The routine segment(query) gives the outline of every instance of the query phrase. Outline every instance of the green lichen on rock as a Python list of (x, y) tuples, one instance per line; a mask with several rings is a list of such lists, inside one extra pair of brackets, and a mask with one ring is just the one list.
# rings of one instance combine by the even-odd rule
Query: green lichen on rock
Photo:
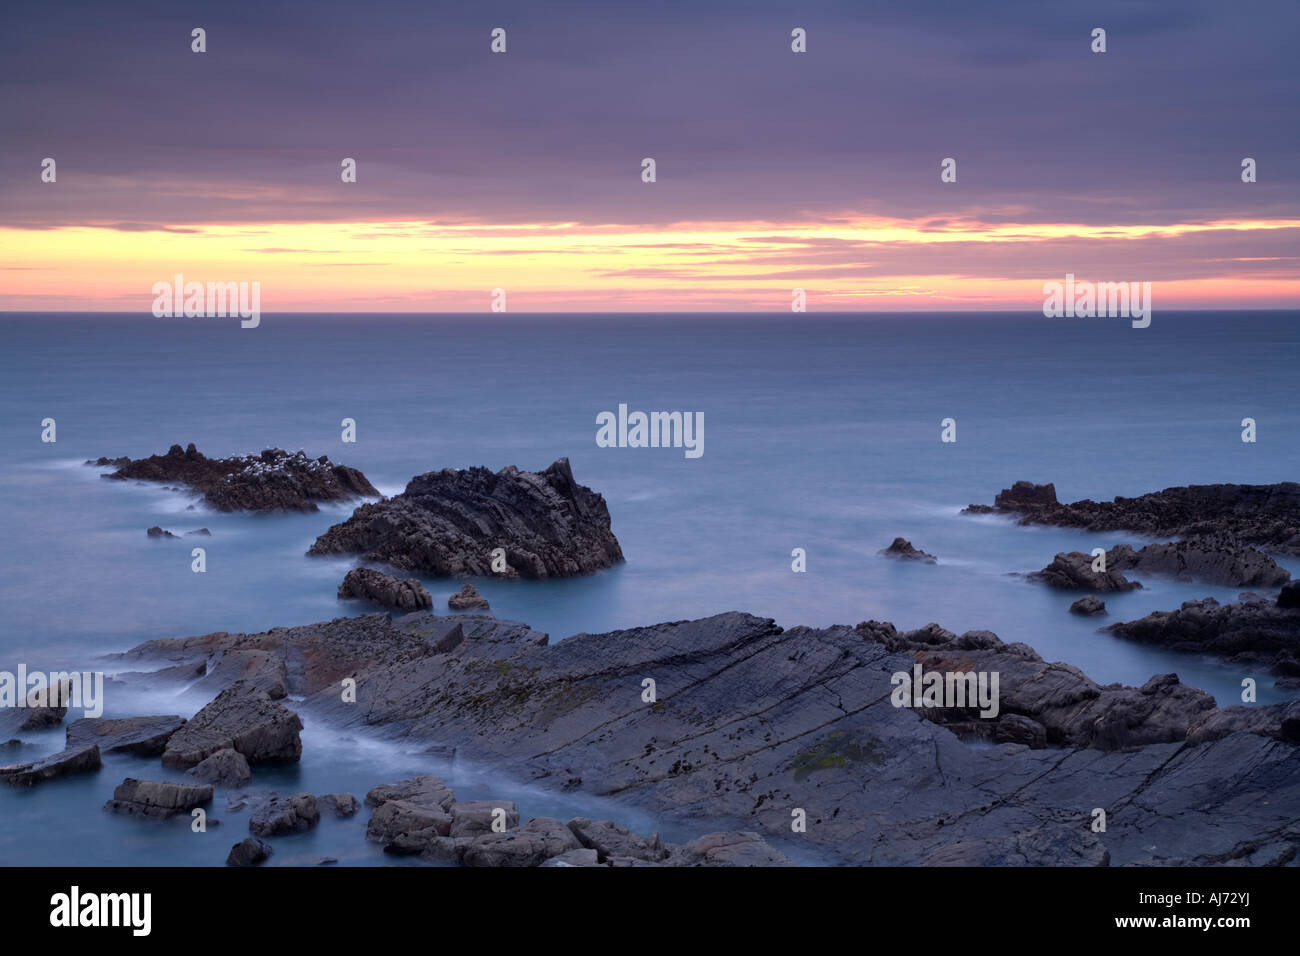
[(877, 765), (884, 763), (885, 753), (880, 741), (872, 736), (858, 736), (835, 731), (826, 736), (814, 746), (796, 755), (790, 767), (796, 782), (802, 782), (814, 771), (844, 767), (851, 763), (866, 763)]

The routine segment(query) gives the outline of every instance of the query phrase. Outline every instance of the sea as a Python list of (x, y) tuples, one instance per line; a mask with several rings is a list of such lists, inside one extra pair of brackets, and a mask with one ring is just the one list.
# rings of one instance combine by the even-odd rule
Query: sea
[[(351, 513), (353, 503), (323, 505), (318, 514), (216, 514), (184, 490), (103, 480), (88, 458), (155, 455), (191, 442), (211, 458), (283, 448), (357, 467), (387, 496), (426, 471), (477, 466), (539, 470), (566, 456), (577, 480), (604, 495), (626, 563), (584, 578), (534, 581), (475, 580), (496, 615), (546, 631), (552, 639), (743, 610), (788, 626), (890, 621), (903, 630), (935, 622), (954, 632), (984, 628), (1079, 668), (1100, 683), (1138, 684), (1169, 671), (1227, 704), (1240, 702), (1243, 677), (1255, 677), (1263, 704), (1299, 695), (1237, 665), (1121, 641), (1098, 628), (1208, 596), (1231, 602), (1241, 589), (1143, 576), (1143, 590), (1106, 595), (1107, 619), (1070, 615), (1071, 595), (1025, 579), (1060, 552), (1144, 541), (1139, 535), (1020, 526), (1005, 517), (962, 514), (1018, 480), (1054, 483), (1061, 501), (1133, 496), (1175, 485), (1300, 480), (1300, 312), (1157, 312), (1147, 329), (1120, 318), (1045, 318), (1038, 313), (477, 315), (265, 314), (255, 329), (232, 319), (73, 313), (0, 314), (0, 670), (109, 670), (102, 657), (151, 639), (306, 624), (375, 610), (335, 595), (354, 559), (306, 557), (314, 538)], [(196, 834), (188, 817), (162, 824), (112, 815), (101, 808), (124, 777), (184, 779), (150, 759), (108, 754), (103, 771), (0, 792), (0, 862), (13, 865), (219, 865), (246, 831), (246, 812), (227, 812), (221, 792), (209, 814), (223, 823)], [(523, 815), (594, 816), (680, 840), (700, 834), (591, 795), (551, 793), (484, 767), (385, 739), (339, 735), (307, 721), (300, 765), (255, 773), (256, 788), (355, 793), (420, 772), (441, 773), (463, 798), (514, 799)], [(269, 865), (309, 865), (331, 857), (341, 865), (410, 865), (364, 841), (365, 812), (277, 842)], [(703, 450), (598, 446), (597, 417), (620, 408), (702, 415)], [(206, 698), (167, 690), (109, 691), (105, 716), (196, 712)], [(0, 762), (32, 759), (63, 749), (63, 728), (22, 735)], [(888, 560), (877, 553), (897, 536), (938, 557), (935, 565)], [(424, 579), (439, 609), (462, 581)], [(206, 549), (206, 572), (191, 571), (194, 546)], [(145, 534), (155, 524), (183, 537), (159, 540)], [(1280, 555), (1277, 562), (1300, 576), (1300, 560)], [(1256, 441), (1241, 440), (1246, 418), (1254, 421)], [(355, 442), (344, 442), (344, 419), (355, 422)]]

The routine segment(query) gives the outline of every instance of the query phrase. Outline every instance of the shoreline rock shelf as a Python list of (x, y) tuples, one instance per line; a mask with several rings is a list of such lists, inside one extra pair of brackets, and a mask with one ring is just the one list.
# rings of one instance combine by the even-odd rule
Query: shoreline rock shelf
[[(707, 836), (701, 854), (776, 861), (743, 832), (778, 847), (804, 845), (809, 856), (872, 864), (1180, 864), (1263, 863), (1293, 856), (1300, 845), (1300, 755), (1296, 704), (1216, 708), (1211, 697), (1165, 673), (1138, 687), (1098, 684), (1070, 665), (1045, 662), (1025, 644), (1006, 644), (988, 631), (955, 635), (935, 625), (903, 633), (884, 623), (783, 630), (767, 619), (736, 613), (550, 642), (546, 635), (514, 622), (417, 612), (403, 617), (375, 614), (253, 634), (216, 634), (144, 644), (123, 657), (186, 670), (218, 653), (258, 655), (283, 662), (287, 694), (306, 699), (295, 708), (339, 732), (362, 730), (438, 745), (512, 779), (610, 798)], [(394, 785), (368, 796), (367, 805), (396, 804), (371, 820), (385, 845), (449, 862), (571, 865), (590, 860), (547, 818), (519, 826), (506, 806), (509, 838), (474, 830), (485, 817), (479, 805), (454, 810), (454, 798)], [(944, 673), (999, 672), (1000, 708), (991, 720), (970, 707), (918, 708), (891, 706), (895, 674), (919, 667)], [(1104, 834), (1090, 831), (1088, 813), (1097, 806), (1124, 811)], [(791, 813), (805, 810), (809, 828), (791, 842)], [(356, 677), (356, 704), (340, 700), (341, 678)], [(656, 679), (656, 701), (641, 699), (646, 676)], [(1268, 800), (1239, 801), (1242, 790), (1268, 794)], [(474, 853), (456, 838), (485, 841)], [(1237, 786), (1221, 786), (1230, 771)]]
[(313, 555), (360, 554), (365, 561), (383, 562), (399, 570), (434, 577), (493, 576), (535, 578), (565, 577), (593, 573), (623, 561), (622, 551), (612, 531), (609, 512), (603, 496), (575, 482), (567, 459), (560, 459), (542, 472), (531, 473), (509, 466), (495, 473), (483, 468), (429, 472), (412, 479), (402, 494), (358, 507), (350, 518), (320, 535), (307, 553)]

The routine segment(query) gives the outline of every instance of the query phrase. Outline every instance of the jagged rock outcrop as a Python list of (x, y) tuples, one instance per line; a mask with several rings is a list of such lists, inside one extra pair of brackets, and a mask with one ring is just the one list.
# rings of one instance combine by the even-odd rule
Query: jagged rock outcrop
[[(308, 554), (361, 554), (364, 560), (384, 562), (400, 570), (440, 577), (499, 575), (530, 578), (563, 577), (591, 573), (623, 561), (603, 496), (575, 482), (567, 459), (560, 459), (540, 473), (522, 472), (510, 465), (495, 474), (484, 468), (430, 472), (413, 478), (401, 495), (359, 507), (348, 520), (329, 529), (316, 540)], [(505, 571), (492, 569), (494, 550), (504, 550)]]
[(405, 611), (432, 609), (432, 597), (416, 578), (402, 579), (368, 568), (357, 568), (348, 572), (338, 589), (339, 599), (357, 598), (369, 600), (386, 606)]
[(1140, 582), (1129, 580), (1116, 568), (1107, 563), (1105, 572), (1093, 570), (1093, 556), (1081, 552), (1057, 553), (1052, 562), (1041, 570), (1027, 575), (1032, 580), (1040, 580), (1051, 587), (1064, 590), (1093, 591), (1104, 593), (1121, 592), (1141, 588)]
[(1191, 537), (1224, 535), (1265, 550), (1294, 555), (1300, 554), (1300, 483), (1286, 482), (1268, 485), (1217, 484), (1173, 487), (1134, 498), (1117, 497), (1108, 503), (1086, 499), (1069, 504), (1058, 503), (1054, 484), (1038, 485), (1020, 480), (997, 495), (993, 506), (971, 505), (965, 510), (970, 513), (1001, 513), (1018, 515), (1022, 524), (1040, 524), (1083, 528), (1094, 531), (1130, 531), (1154, 537)]
[(890, 557), (906, 560), (911, 560), (931, 564), (937, 563), (936, 557), (914, 547), (911, 542), (897, 536), (887, 548), (882, 549), (877, 553)]
[(1212, 597), (1184, 602), (1178, 610), (1164, 612), (1154, 612), (1138, 620), (1113, 624), (1105, 629), (1121, 637), (1178, 651), (1214, 654), (1234, 661), (1267, 667), (1273, 674), (1286, 678), (1300, 678), (1300, 609), (1286, 607), (1262, 597), (1222, 605)]
[(486, 598), (482, 597), (474, 586), (470, 584), (464, 584), (459, 591), (448, 598), (448, 607), (453, 610), (471, 610), (476, 609), (489, 610), (490, 606)]
[[(174, 444), (166, 454), (137, 460), (101, 458), (86, 464), (117, 469), (101, 477), (116, 480), (139, 480), (183, 485), (202, 495), (205, 502), (219, 511), (319, 511), (317, 502), (376, 496), (380, 494), (359, 470), (333, 463), (325, 456), (312, 460), (301, 451), (291, 454), (281, 449), (266, 449), (261, 454), (218, 459), (207, 458), (191, 443), (185, 448)], [(175, 537), (159, 528), (150, 528), (149, 535)]]
[(298, 762), (301, 755), (301, 721), (297, 715), (269, 697), (263, 690), (244, 680), (239, 680), (220, 693), (169, 739), (162, 757), (163, 766), (188, 769), (224, 749), (236, 750), (245, 757), (250, 765)]
[[(1217, 711), (1210, 697), (1163, 674), (1139, 688), (1098, 685), (1073, 667), (1044, 662), (1029, 648), (977, 631), (958, 636), (933, 626), (902, 634), (884, 624), (783, 629), (766, 619), (735, 613), (568, 639), (554, 645), (526, 626), (487, 618), (457, 617), (464, 633), (453, 649), (435, 650), (433, 642), (451, 619), (420, 612), (398, 619), (376, 614), (251, 635), (211, 635), (170, 643), (159, 663), (173, 668), (225, 648), (257, 648), (292, 659), (288, 688), (313, 719), (344, 733), (356, 727), (438, 745), (507, 776), (608, 798), (696, 832), (754, 832), (780, 853), (796, 845), (805, 856), (869, 864), (1119, 865), (1279, 858), (1300, 844), (1300, 748), (1267, 732), (1238, 731), (1192, 745), (1186, 734)], [(999, 672), (999, 713), (990, 720), (963, 708), (894, 706), (895, 676), (919, 666), (944, 673)], [(408, 829), (394, 807), (376, 826), (386, 849), (456, 863), (483, 834), (452, 837), (455, 797), (449, 793), (417, 803)], [(394, 787), (367, 795), (369, 806), (441, 791), (427, 780), (420, 788)], [(731, 837), (712, 848), (713, 856), (762, 857)], [(342, 703), (337, 683), (342, 676), (357, 677), (357, 703)], [(1106, 807), (1111, 824), (1104, 834), (1089, 829), (1093, 807)], [(794, 809), (806, 812), (807, 833), (791, 835)], [(656, 680), (656, 700), (643, 700), (645, 678)], [(989, 742), (975, 748), (957, 733)]]

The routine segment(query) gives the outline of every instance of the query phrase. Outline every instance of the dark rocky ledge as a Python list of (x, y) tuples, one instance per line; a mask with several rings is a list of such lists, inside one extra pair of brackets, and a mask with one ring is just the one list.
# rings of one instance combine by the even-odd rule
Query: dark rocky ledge
[[(1179, 609), (1167, 612), (1154, 612), (1138, 620), (1113, 624), (1106, 629), (1117, 636), (1178, 651), (1212, 654), (1242, 663), (1266, 667), (1279, 678), (1279, 685), (1300, 687), (1300, 607), (1288, 606), (1285, 597), (1276, 601), (1257, 596), (1247, 596), (1245, 600), (1222, 605), (1213, 598), (1184, 602)], [(1289, 585), (1283, 595), (1294, 594), (1294, 585)]]
[(401, 610), (412, 611), (433, 608), (432, 597), (416, 578), (402, 579), (368, 568), (357, 568), (348, 572), (338, 589), (337, 595), (340, 599), (359, 598)]
[(993, 505), (970, 505), (965, 512), (1018, 515), (1022, 524), (1041, 524), (1104, 531), (1124, 530), (1154, 537), (1174, 536), (1185, 537), (1227, 535), (1242, 542), (1277, 553), (1300, 555), (1300, 483), (1286, 482), (1268, 485), (1217, 484), (1172, 487), (1135, 498), (1117, 497), (1111, 502), (1095, 502), (1087, 498), (1067, 505), (1057, 502), (1054, 484), (1037, 485), (1022, 480), (997, 495)]
[[(307, 698), (296, 708), (339, 732), (365, 730), (435, 744), (516, 779), (603, 795), (704, 833), (724, 829), (755, 832), (778, 848), (804, 847), (810, 855), (874, 864), (1276, 864), (1295, 859), (1300, 848), (1300, 749), (1295, 744), (1295, 704), (1225, 709), (1168, 673), (1139, 688), (1097, 684), (1073, 666), (1044, 662), (1031, 648), (979, 631), (957, 636), (935, 625), (902, 634), (884, 623), (782, 630), (770, 620), (739, 613), (572, 638), (556, 645), (525, 625), (482, 617), (440, 617), (421, 611), (398, 619), (381, 613), (255, 634), (226, 634), (148, 642), (121, 658), (160, 667), (158, 680), (175, 680), (211, 659), (223, 661), (223, 673), (264, 672), (278, 659), (288, 694)], [(1000, 673), (1000, 708), (993, 720), (964, 709), (894, 707), (892, 675), (920, 664), (928, 671)], [(392, 838), (403, 852), (445, 851), (437, 817), (432, 835), (414, 824)], [(570, 843), (548, 820), (529, 831), (521, 855), (537, 842)], [(1093, 808), (1105, 809), (1110, 825), (1100, 834), (1090, 829)], [(791, 819), (801, 809), (807, 816), (807, 834), (791, 835)], [(356, 703), (342, 699), (340, 680), (356, 679)], [(512, 847), (484, 846), (483, 862)], [(644, 701), (646, 678), (655, 680), (656, 699)], [(233, 726), (220, 736), (244, 736)]]
[(138, 460), (101, 458), (85, 464), (117, 469), (103, 477), (114, 480), (135, 480), (179, 484), (202, 494), (204, 501), (219, 511), (319, 511), (317, 502), (379, 496), (378, 492), (359, 470), (331, 463), (326, 456), (310, 459), (301, 451), (292, 454), (280, 449), (269, 449), (256, 456), (239, 456), (223, 459), (206, 458), (191, 442), (186, 449), (174, 444), (166, 454)]
[[(595, 572), (624, 560), (612, 530), (609, 511), (601, 495), (575, 482), (567, 459), (560, 459), (540, 473), (522, 472), (510, 465), (495, 474), (484, 468), (430, 472), (413, 478), (401, 495), (360, 506), (348, 520), (327, 530), (307, 552), (314, 555), (361, 554), (365, 561), (381, 561), (403, 571), (438, 577), (489, 576), (536, 578), (565, 577)], [(494, 571), (492, 551), (503, 548), (506, 568)]]

